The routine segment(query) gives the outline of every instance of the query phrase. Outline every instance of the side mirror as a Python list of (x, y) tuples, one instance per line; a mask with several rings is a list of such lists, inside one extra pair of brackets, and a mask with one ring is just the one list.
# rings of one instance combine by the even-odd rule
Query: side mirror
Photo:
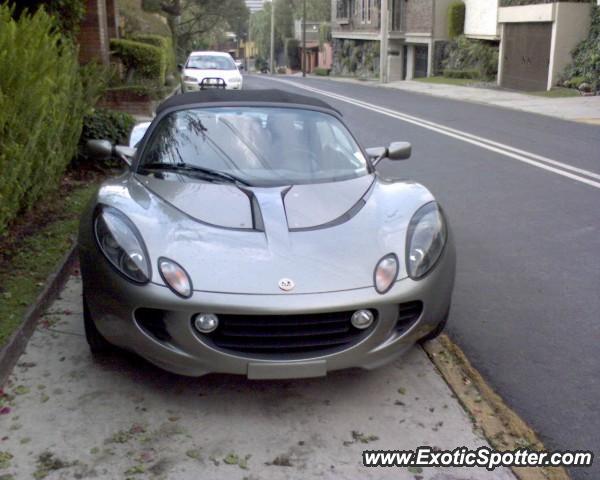
[(105, 160), (111, 158), (113, 153), (113, 146), (110, 141), (106, 140), (89, 140), (86, 144), (86, 154), (91, 157), (100, 160)]
[(182, 71), (184, 69), (184, 65), (182, 64), (178, 64), (177, 67), (179, 71)]
[(367, 148), (366, 152), (374, 165), (378, 163), (381, 159), (387, 158), (391, 160), (401, 160), (410, 158), (412, 150), (411, 144), (408, 142), (393, 142), (387, 147), (375, 147)]
[(371, 160), (376, 160), (380, 158), (382, 158), (386, 156), (387, 150), (385, 147), (371, 147), (366, 149), (367, 154)]
[(132, 163), (132, 159), (136, 153), (136, 149), (132, 147), (126, 146), (114, 146), (114, 152), (116, 156), (130, 167)]
[(412, 145), (408, 142), (392, 142), (389, 146), (387, 150), (387, 157), (391, 160), (402, 160), (410, 158), (412, 150)]
[(86, 145), (86, 153), (91, 157), (100, 160), (107, 160), (116, 156), (118, 158), (131, 167), (131, 160), (135, 154), (136, 150), (135, 148), (124, 146), (113, 146), (109, 140), (89, 140)]

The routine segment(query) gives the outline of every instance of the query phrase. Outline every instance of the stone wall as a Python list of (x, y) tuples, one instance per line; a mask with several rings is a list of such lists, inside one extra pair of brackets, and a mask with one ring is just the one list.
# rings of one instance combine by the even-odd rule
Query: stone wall
[(333, 60), (332, 71), (334, 75), (353, 76), (361, 78), (379, 78), (379, 54), (380, 48), (379, 41), (342, 39), (333, 39), (332, 43), (333, 51)]

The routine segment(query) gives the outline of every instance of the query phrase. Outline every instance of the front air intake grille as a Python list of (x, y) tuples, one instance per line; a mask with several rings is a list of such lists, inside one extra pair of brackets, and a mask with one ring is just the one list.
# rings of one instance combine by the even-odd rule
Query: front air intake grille
[[(340, 350), (355, 344), (368, 335), (374, 327), (377, 320), (368, 328), (364, 330), (354, 328), (350, 322), (353, 311), (342, 312), (292, 315), (219, 315), (219, 328), (206, 336), (219, 348), (243, 353), (258, 354), (277, 354)], [(378, 312), (374, 311), (375, 317)]]
[(396, 325), (396, 333), (403, 334), (410, 329), (411, 326), (418, 320), (421, 315), (423, 308), (423, 303), (420, 301), (415, 301), (403, 303), (398, 305), (399, 309), (398, 313), (398, 317)]
[(166, 311), (158, 309), (148, 308), (139, 308), (135, 310), (135, 318), (138, 324), (144, 331), (160, 341), (167, 342), (171, 340), (171, 337), (167, 330), (164, 318), (166, 314)]

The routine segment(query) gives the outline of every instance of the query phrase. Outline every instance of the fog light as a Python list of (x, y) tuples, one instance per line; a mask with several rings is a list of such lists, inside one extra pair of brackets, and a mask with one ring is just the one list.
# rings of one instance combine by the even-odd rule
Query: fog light
[(358, 310), (354, 312), (351, 318), (351, 322), (354, 327), (358, 329), (365, 329), (371, 326), (374, 320), (374, 314), (369, 310)]
[(201, 313), (193, 316), (193, 322), (196, 329), (202, 333), (209, 333), (213, 331), (218, 327), (219, 321), (217, 315), (210, 313)]

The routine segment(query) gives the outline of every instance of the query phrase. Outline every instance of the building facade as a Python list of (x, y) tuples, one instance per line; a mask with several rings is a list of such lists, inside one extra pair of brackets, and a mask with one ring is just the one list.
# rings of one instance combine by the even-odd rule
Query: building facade
[(117, 0), (86, 0), (85, 5), (86, 13), (81, 23), (78, 36), (79, 50), (79, 59), (81, 63), (87, 63), (91, 61), (96, 61), (107, 66), (109, 62), (110, 48), (110, 38), (118, 38), (119, 32), (118, 33), (119, 20)]
[(571, 53), (577, 44), (588, 36), (591, 17), (592, 3), (564, 2), (554, 2), (512, 6), (501, 6), (498, 11), (498, 18), (501, 41), (500, 46), (498, 82), (501, 87), (522, 90), (549, 90), (556, 85), (562, 72), (572, 60)]
[(466, 37), (474, 39), (499, 41), (499, 33), (498, 16), (499, 0), (462, 0), (465, 5), (465, 14), (464, 33)]
[(449, 5), (454, 0), (332, 0), (333, 73), (369, 77), (378, 77), (383, 81), (401, 80), (432, 75), (439, 70), (439, 61), (444, 47), (448, 40), (447, 14)]

